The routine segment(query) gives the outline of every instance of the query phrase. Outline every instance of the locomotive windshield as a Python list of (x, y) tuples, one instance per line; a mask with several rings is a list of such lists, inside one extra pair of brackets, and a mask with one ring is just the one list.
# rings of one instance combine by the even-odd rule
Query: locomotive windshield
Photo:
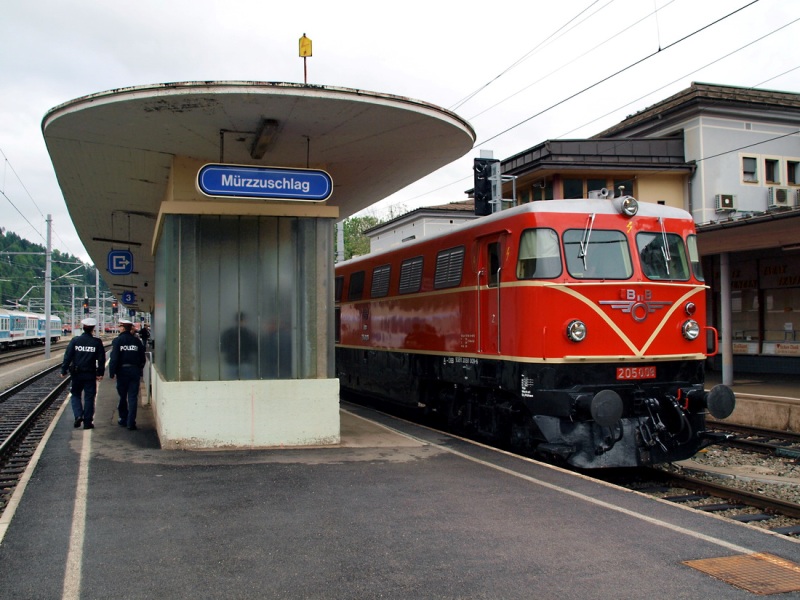
[(527, 229), (521, 235), (519, 248), (517, 270), (517, 278), (522, 279), (555, 278), (561, 274), (562, 267), (558, 235), (553, 229)]
[(592, 230), (590, 236), (586, 236), (585, 230), (581, 229), (566, 230), (563, 235), (564, 249), (569, 274), (576, 279), (629, 279), (633, 274), (631, 257), (626, 236), (621, 231), (609, 230)]
[(645, 276), (652, 280), (666, 280), (687, 281), (690, 276), (690, 268), (682, 238), (678, 235), (673, 233), (668, 234), (664, 232), (642, 232), (636, 235), (637, 245), (642, 269)]

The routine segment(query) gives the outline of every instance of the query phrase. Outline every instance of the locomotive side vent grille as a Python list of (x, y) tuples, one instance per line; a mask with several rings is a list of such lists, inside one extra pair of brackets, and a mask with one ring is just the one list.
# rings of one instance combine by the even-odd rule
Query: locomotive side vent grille
[(434, 289), (440, 289), (454, 287), (460, 285), (462, 276), (465, 250), (463, 246), (442, 251), (437, 256), (437, 260), (434, 281)]
[(372, 275), (371, 298), (380, 298), (388, 295), (390, 279), (391, 267), (390, 265), (382, 265), (374, 269)]
[(399, 290), (399, 294), (415, 293), (420, 290), (422, 276), (423, 262), (422, 256), (403, 261), (400, 271)]

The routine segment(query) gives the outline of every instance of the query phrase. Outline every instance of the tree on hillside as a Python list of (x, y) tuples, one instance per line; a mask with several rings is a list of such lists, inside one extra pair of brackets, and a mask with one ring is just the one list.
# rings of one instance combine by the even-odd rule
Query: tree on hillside
[[(0, 227), (0, 306), (7, 308), (15, 308), (18, 304), (27, 309), (29, 302), (32, 312), (40, 312), (43, 306), (46, 262), (45, 247), (26, 240), (14, 233)], [(52, 266), (52, 285), (51, 308), (53, 314), (65, 314), (71, 310), (72, 298), (71, 284), (77, 286), (76, 294), (83, 294), (83, 286), (93, 289), (95, 284), (95, 270), (92, 265), (84, 263), (74, 256), (53, 249), (51, 256)], [(101, 293), (108, 292), (101, 280)]]
[(376, 217), (372, 216), (365, 216), (363, 217), (352, 217), (344, 220), (343, 224), (344, 242), (344, 259), (347, 260), (355, 256), (368, 254), (370, 250), (369, 238), (365, 236), (363, 232), (382, 223), (382, 221)]

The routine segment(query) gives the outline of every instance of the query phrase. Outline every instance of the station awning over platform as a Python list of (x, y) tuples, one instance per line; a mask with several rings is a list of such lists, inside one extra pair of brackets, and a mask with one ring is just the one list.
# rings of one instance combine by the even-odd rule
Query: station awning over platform
[[(84, 246), (115, 294), (134, 289), (138, 311), (152, 311), (154, 295), (154, 262), (152, 246), (159, 208), (167, 189), (174, 157), (184, 157), (204, 162), (320, 169), (332, 175), (333, 192), (326, 205), (338, 207), (340, 218), (348, 217), (468, 153), (476, 138), (470, 124), (451, 112), (418, 100), (360, 90), (282, 83), (242, 82), (188, 82), (117, 89), (80, 98), (51, 109), (42, 122), (43, 133), (66, 204)], [(134, 258), (133, 274), (113, 275), (104, 271), (110, 251), (129, 250)], [(270, 130), (257, 152), (253, 145), (266, 121)]]

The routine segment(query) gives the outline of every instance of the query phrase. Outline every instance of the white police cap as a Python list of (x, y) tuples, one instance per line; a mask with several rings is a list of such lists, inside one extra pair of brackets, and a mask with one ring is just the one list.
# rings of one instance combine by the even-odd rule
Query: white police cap
[(133, 324), (132, 321), (126, 318), (123, 318), (119, 319), (119, 324), (122, 325), (131, 325)]
[(90, 327), (95, 327), (97, 324), (97, 320), (94, 318), (88, 317), (90, 318), (84, 318), (81, 322), (83, 326)]

